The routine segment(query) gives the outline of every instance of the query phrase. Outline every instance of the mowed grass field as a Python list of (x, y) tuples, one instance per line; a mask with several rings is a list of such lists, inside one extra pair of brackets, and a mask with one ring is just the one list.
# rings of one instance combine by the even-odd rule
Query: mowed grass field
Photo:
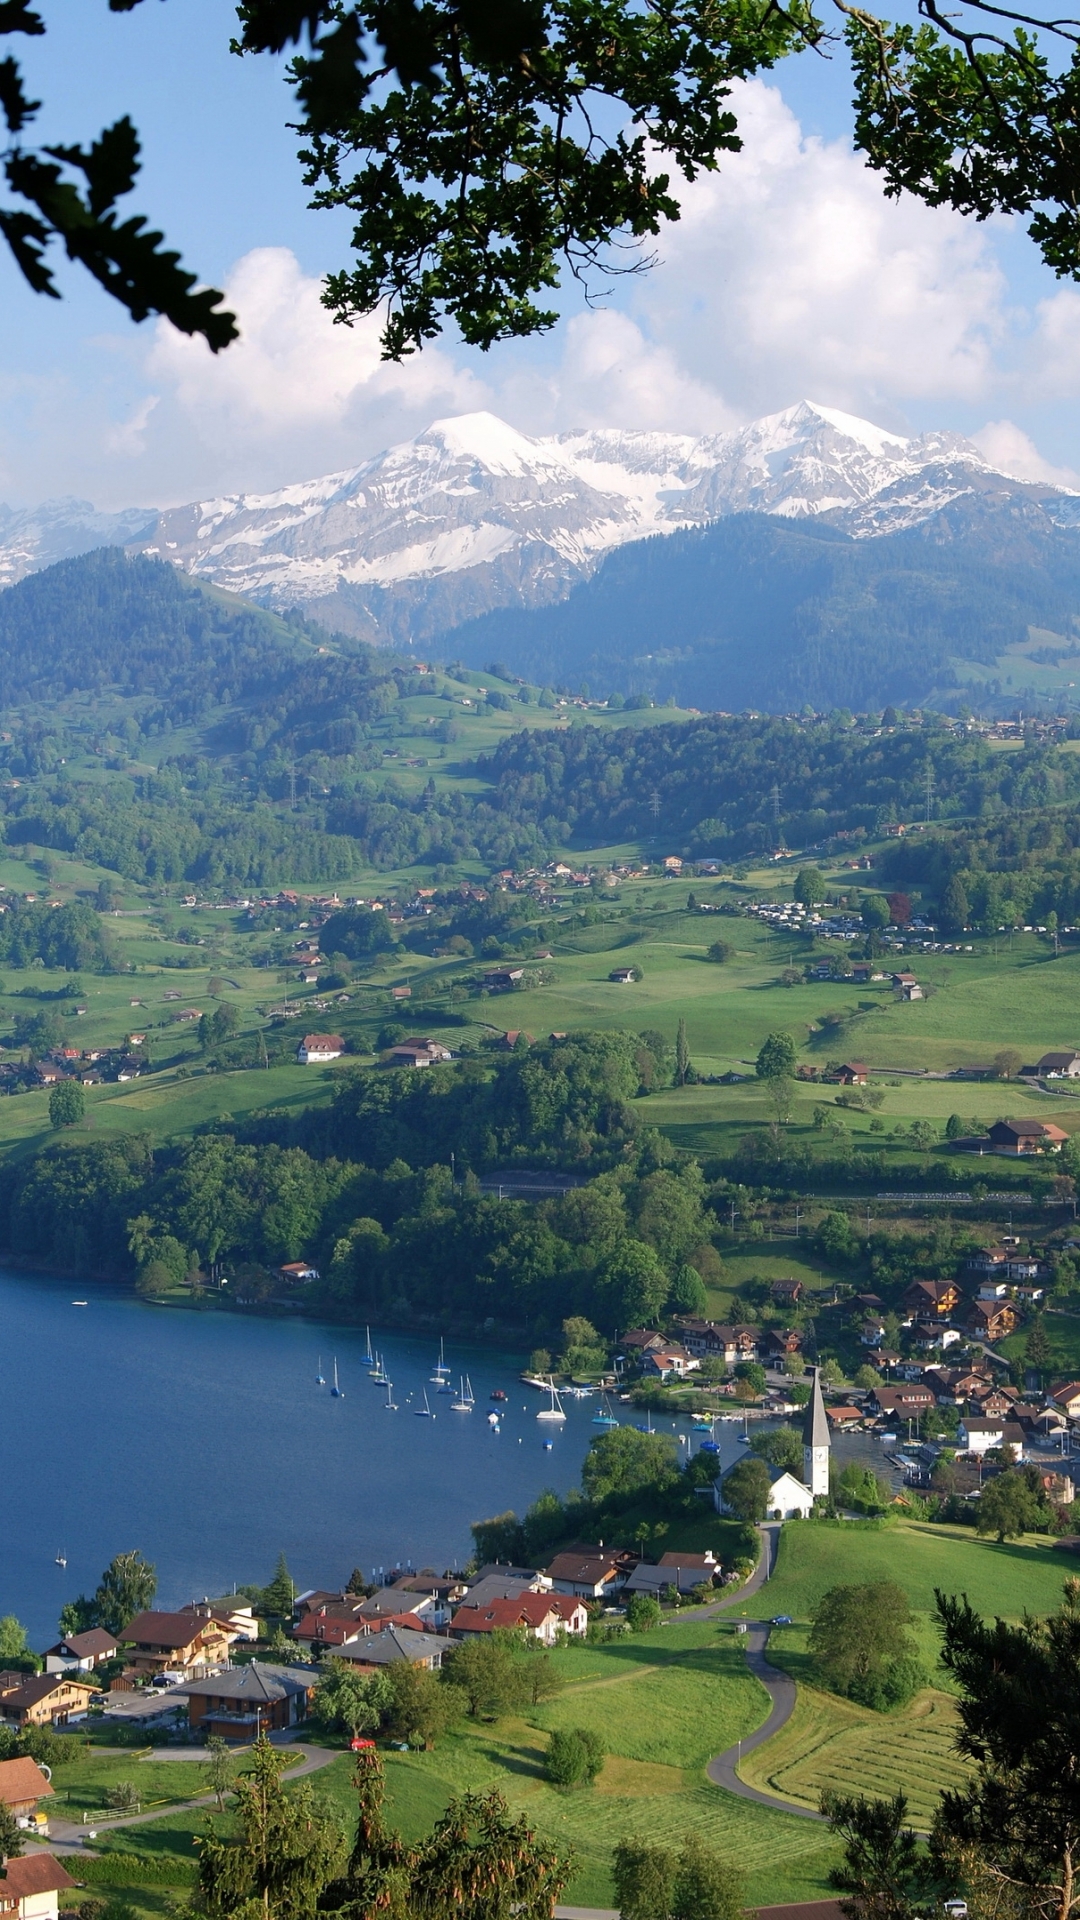
[(941, 1791), (957, 1785), (969, 1769), (954, 1747), (959, 1721), (953, 1701), (938, 1689), (925, 1689), (901, 1712), (882, 1716), (802, 1684), (793, 1717), (772, 1739), (744, 1759), (738, 1773), (748, 1784), (804, 1806), (817, 1808), (822, 1791), (852, 1792), (853, 1788), (872, 1796), (891, 1797), (901, 1790), (907, 1798), (909, 1819), (921, 1832), (929, 1829)]

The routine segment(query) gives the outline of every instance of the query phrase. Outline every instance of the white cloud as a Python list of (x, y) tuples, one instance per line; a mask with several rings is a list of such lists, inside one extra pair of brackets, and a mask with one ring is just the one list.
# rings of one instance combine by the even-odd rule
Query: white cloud
[(700, 433), (721, 431), (742, 421), (714, 387), (684, 370), (671, 350), (648, 339), (640, 326), (624, 313), (604, 308), (576, 315), (563, 325), (561, 356), (555, 368), (542, 376), (538, 371), (517, 374), (501, 383), (497, 403), (523, 432), (537, 432), (576, 427), (631, 427)]
[(733, 98), (745, 149), (682, 191), (683, 218), (661, 238), (664, 265), (640, 291), (639, 303), (687, 371), (710, 380), (751, 414), (769, 411), (807, 393), (858, 413), (899, 418), (910, 402), (976, 400), (994, 383), (994, 349), (1005, 333), (1005, 282), (986, 227), (908, 199), (889, 201), (879, 178), (845, 142), (807, 138), (777, 89), (753, 80), (738, 87)]
[(1030, 436), (1009, 419), (990, 422), (969, 436), (987, 460), (999, 471), (1021, 480), (1073, 487), (1080, 484), (1080, 477), (1072, 469), (1054, 466), (1041, 455)]

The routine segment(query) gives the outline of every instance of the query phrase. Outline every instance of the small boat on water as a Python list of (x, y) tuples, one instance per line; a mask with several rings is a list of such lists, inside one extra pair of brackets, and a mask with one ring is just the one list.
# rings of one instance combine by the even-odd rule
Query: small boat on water
[(67, 1567), (67, 1557), (62, 1548), (58, 1552), (55, 1558), (55, 1564), (62, 1569)]
[(416, 1417), (422, 1417), (433, 1418), (428, 1402), (428, 1398), (425, 1389), (423, 1393), (423, 1407), (415, 1407), (411, 1410)]
[(331, 1389), (331, 1396), (341, 1398), (345, 1396), (339, 1385), (336, 1355), (333, 1362), (333, 1383)]
[(472, 1412), (473, 1402), (466, 1394), (465, 1382), (463, 1377), (459, 1377), (459, 1390), (458, 1397), (451, 1402), (451, 1410), (457, 1411)]
[(442, 1389), (449, 1375), (449, 1369), (445, 1363), (444, 1348), (444, 1342), (441, 1337), (440, 1342), (439, 1359), (433, 1369), (433, 1373), (430, 1377), (431, 1383)]
[(387, 1391), (387, 1398), (384, 1404), (384, 1410), (389, 1410), (394, 1411), (398, 1410), (397, 1403), (394, 1403), (392, 1397), (392, 1383), (389, 1379), (386, 1381)]
[(552, 1379), (545, 1384), (550, 1396), (550, 1403), (548, 1408), (540, 1410), (536, 1416), (537, 1420), (552, 1421), (564, 1421), (567, 1417), (561, 1403), (558, 1392)]
[(602, 1406), (592, 1417), (592, 1424), (602, 1428), (609, 1429), (618, 1427), (620, 1423), (612, 1411), (609, 1399), (605, 1393), (602, 1398)]
[(375, 1354), (374, 1363), (369, 1376), (372, 1381), (377, 1384), (386, 1384), (388, 1376), (385, 1371), (381, 1354)]
[(493, 1410), (487, 1414), (487, 1422), (490, 1428), (495, 1432), (501, 1431), (500, 1420), (499, 1414)]
[(369, 1369), (373, 1369), (376, 1364), (376, 1358), (373, 1353), (370, 1332), (370, 1326), (365, 1326), (366, 1342), (365, 1353), (363, 1357), (363, 1362)]
[(71, 1302), (73, 1307), (84, 1308), (88, 1306), (88, 1301), (84, 1300), (75, 1300)]
[(490, 1399), (495, 1402), (506, 1402), (508, 1398), (506, 1392), (499, 1388), (495, 1388), (490, 1395)]
[(321, 1359), (321, 1354), (318, 1359), (317, 1372), (315, 1380), (315, 1384), (320, 1387), (324, 1386), (326, 1383), (325, 1377), (322, 1372)]

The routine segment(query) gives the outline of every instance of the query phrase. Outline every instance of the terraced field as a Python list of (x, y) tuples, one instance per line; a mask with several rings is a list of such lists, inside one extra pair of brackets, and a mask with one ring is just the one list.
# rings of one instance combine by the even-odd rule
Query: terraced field
[(928, 1830), (941, 1790), (957, 1784), (968, 1764), (955, 1753), (954, 1742), (958, 1720), (954, 1701), (936, 1689), (926, 1689), (900, 1714), (881, 1715), (802, 1685), (793, 1717), (775, 1737), (745, 1759), (738, 1771), (747, 1784), (776, 1793), (797, 1804), (816, 1807), (823, 1790), (859, 1791), (885, 1797), (902, 1790), (907, 1795), (911, 1820), (920, 1830)]

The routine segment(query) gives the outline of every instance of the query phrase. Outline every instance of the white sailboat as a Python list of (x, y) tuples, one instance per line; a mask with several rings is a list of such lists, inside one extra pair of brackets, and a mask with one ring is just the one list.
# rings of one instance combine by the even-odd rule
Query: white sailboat
[(333, 1361), (333, 1383), (331, 1389), (331, 1397), (344, 1397), (344, 1394), (339, 1385), (336, 1355)]
[(394, 1403), (392, 1397), (392, 1383), (389, 1379), (386, 1381), (387, 1391), (387, 1398), (385, 1404), (385, 1410), (390, 1410), (394, 1411), (398, 1410), (397, 1403)]
[(325, 1377), (322, 1372), (321, 1359), (321, 1354), (318, 1359), (317, 1371), (315, 1384), (320, 1387), (326, 1385)]
[(431, 1383), (436, 1385), (442, 1389), (450, 1371), (445, 1363), (444, 1348), (444, 1340), (440, 1337), (440, 1344), (439, 1359), (433, 1369), (433, 1373), (430, 1377)]
[(370, 1332), (370, 1326), (365, 1326), (366, 1340), (366, 1347), (363, 1362), (369, 1369), (373, 1368), (376, 1364), (375, 1357), (373, 1353)]
[(451, 1410), (468, 1412), (472, 1412), (472, 1400), (466, 1396), (464, 1379), (459, 1376), (459, 1390), (458, 1397), (451, 1402)]
[(471, 1411), (475, 1403), (475, 1396), (471, 1384), (470, 1376), (465, 1375), (465, 1397), (468, 1403), (469, 1408)]
[(414, 1407), (412, 1410), (416, 1417), (426, 1417), (430, 1418), (434, 1417), (431, 1413), (425, 1388), (423, 1395), (424, 1403), (423, 1407)]
[(388, 1377), (384, 1368), (382, 1356), (376, 1353), (369, 1378), (376, 1384), (386, 1384)]
[(567, 1417), (563, 1408), (553, 1381), (550, 1377), (547, 1383), (547, 1389), (550, 1395), (550, 1404), (548, 1408), (540, 1410), (536, 1416), (538, 1420), (549, 1421), (564, 1421)]
[(63, 1549), (59, 1549), (55, 1559), (55, 1564), (63, 1569), (67, 1564), (67, 1557)]

